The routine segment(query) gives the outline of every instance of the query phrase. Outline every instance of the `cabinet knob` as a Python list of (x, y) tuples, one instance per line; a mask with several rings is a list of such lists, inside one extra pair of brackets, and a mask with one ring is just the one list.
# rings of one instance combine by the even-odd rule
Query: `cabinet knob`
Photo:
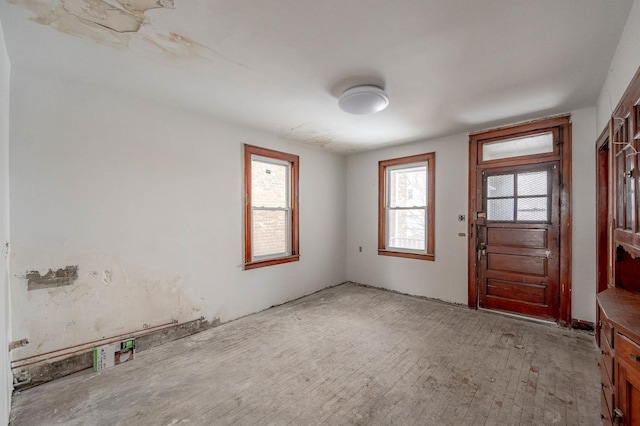
[(630, 359), (635, 362), (640, 362), (640, 356), (639, 356), (635, 354), (631, 353), (630, 355)]

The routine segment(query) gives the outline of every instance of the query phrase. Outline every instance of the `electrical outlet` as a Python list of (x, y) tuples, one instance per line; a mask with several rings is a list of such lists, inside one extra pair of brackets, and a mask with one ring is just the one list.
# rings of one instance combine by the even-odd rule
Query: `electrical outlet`
[(359, 246), (359, 252), (362, 252), (362, 246)]
[(458, 215), (458, 221), (463, 222), (464, 222), (466, 218), (465, 215)]

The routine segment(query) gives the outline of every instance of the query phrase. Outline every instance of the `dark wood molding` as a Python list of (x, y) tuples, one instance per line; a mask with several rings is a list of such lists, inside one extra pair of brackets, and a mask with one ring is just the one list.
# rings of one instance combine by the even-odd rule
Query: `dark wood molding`
[[(299, 244), (299, 156), (252, 145), (244, 144), (244, 263), (244, 269), (247, 270), (287, 263), (298, 261), (300, 257)], [(252, 261), (252, 231), (251, 216), (252, 212), (251, 199), (251, 159), (252, 155), (256, 155), (288, 162), (291, 166), (290, 192), (291, 200), (291, 239), (290, 243), (291, 251), (290, 255), (282, 257), (257, 261)]]
[(610, 156), (609, 131), (607, 126), (600, 135), (596, 142), (596, 257), (597, 261), (596, 268), (596, 292), (600, 292), (607, 289), (612, 280), (611, 273), (612, 269), (611, 244), (611, 233), (609, 228), (610, 206)]
[(639, 67), (620, 100), (613, 112), (611, 117), (626, 117), (629, 112), (637, 105), (640, 98), (640, 67)]
[[(378, 254), (380, 255), (433, 261), (435, 258), (435, 191), (436, 187), (435, 176), (436, 171), (435, 152), (415, 155), (379, 161), (378, 168)], [(385, 236), (386, 230), (386, 171), (387, 167), (416, 163), (427, 162), (427, 207), (426, 211), (427, 217), (426, 229), (427, 235), (427, 239), (426, 244), (427, 248), (426, 253), (416, 253), (391, 250), (386, 247), (386, 240)]]
[(381, 255), (394, 257), (398, 257), (414, 259), (427, 260), (431, 261), (435, 260), (435, 256), (431, 254), (423, 254), (411, 253), (395, 251), (391, 251), (382, 249), (378, 249), (378, 254)]
[(496, 138), (508, 138), (514, 134), (530, 132), (538, 133), (541, 130), (562, 126), (570, 122), (571, 114), (563, 114), (557, 116), (529, 121), (527, 122), (493, 128), (471, 133), (469, 138), (478, 139), (486, 139), (487, 137)]
[(246, 263), (244, 266), (244, 269), (247, 270), (255, 269), (263, 267), (270, 266), (287, 263), (298, 261), (300, 257), (298, 254), (294, 256), (282, 257), (281, 258), (271, 259), (260, 261)]
[(521, 138), (546, 132), (552, 132), (554, 140), (559, 140), (559, 135), (560, 127), (535, 127), (537, 128), (524, 130), (520, 129), (516, 132), (503, 134), (508, 130), (504, 128), (499, 136), (492, 133), (486, 134), (487, 133), (475, 135), (484, 137), (477, 139), (477, 157), (479, 165), (485, 165), (491, 167), (515, 165), (522, 164), (525, 158), (528, 164), (532, 163), (549, 161), (560, 155), (560, 145), (554, 145), (552, 152), (500, 159), (492, 160), (483, 160), (482, 145), (512, 139)]
[(476, 265), (476, 258), (478, 239), (478, 230), (474, 217), (474, 213), (476, 208), (478, 195), (477, 192), (477, 177), (478, 171), (477, 162), (477, 144), (471, 135), (469, 141), (469, 167), (468, 208), (468, 224), (469, 228), (468, 233), (468, 306), (474, 309), (478, 308), (477, 270)]
[(562, 127), (561, 174), (562, 184), (560, 188), (560, 200), (561, 204), (560, 209), (560, 308), (558, 321), (562, 325), (569, 326), (572, 319), (572, 305), (571, 301), (572, 287), (572, 209), (571, 200), (572, 178), (572, 126), (567, 116), (567, 122)]

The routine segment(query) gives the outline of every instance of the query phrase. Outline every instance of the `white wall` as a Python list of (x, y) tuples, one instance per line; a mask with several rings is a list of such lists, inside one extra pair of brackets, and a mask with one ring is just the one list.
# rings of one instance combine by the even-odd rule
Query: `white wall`
[[(457, 233), (467, 232), (468, 222), (457, 222), (458, 214), (467, 214), (468, 136), (464, 134), (349, 156), (345, 159), (262, 134), (142, 100), (29, 71), (14, 69), (11, 81), (11, 197), (12, 339), (29, 338), (31, 344), (14, 352), (14, 359), (175, 319), (182, 321), (198, 318), (229, 320), (348, 279), (358, 282), (463, 304), (467, 302), (467, 241)], [(301, 155), (301, 262), (250, 271), (241, 271), (242, 247), (241, 144), (245, 142)], [(573, 317), (591, 321), (595, 320), (595, 163), (593, 143), (640, 63), (640, 0), (635, 1), (596, 107), (573, 112)], [(429, 151), (436, 151), (436, 262), (377, 256), (377, 161)], [(78, 264), (81, 276), (74, 285), (57, 289), (26, 291), (25, 271), (59, 268)], [(0, 96), (0, 141), (2, 201), (2, 241), (8, 240), (7, 185), (8, 96)], [(0, 94), (8, 93), (10, 67), (4, 44), (0, 42)], [(7, 343), (7, 304), (0, 304), (4, 327), (0, 327), (0, 345)], [(0, 386), (0, 403), (7, 405), (6, 387)]]
[(10, 373), (8, 353), (8, 345), (10, 333), (9, 277), (8, 260), (5, 256), (6, 250), (6, 244), (9, 240), (9, 136), (9, 110), (10, 76), (11, 70), (9, 58), (6, 49), (2, 27), (0, 21), (0, 248), (1, 252), (0, 259), (0, 425), (8, 422), (11, 400), (12, 382)]
[[(458, 215), (467, 214), (468, 178), (468, 135), (462, 134), (434, 140), (388, 148), (349, 156), (347, 164), (347, 276), (350, 281), (394, 290), (405, 293), (429, 297), (457, 303), (467, 304), (467, 237), (459, 237), (457, 233), (467, 233), (468, 221), (458, 222)], [(436, 200), (435, 261), (428, 261), (377, 255), (378, 161), (417, 154), (427, 152), (436, 152)], [(363, 249), (362, 253), (358, 251), (360, 245)]]
[(595, 322), (596, 300), (596, 236), (595, 232), (596, 224), (596, 191), (595, 187), (596, 173), (595, 141), (598, 135), (596, 131), (596, 113), (595, 108), (587, 108), (572, 112), (572, 180), (573, 184), (572, 199), (573, 226), (572, 239), (572, 318)]
[[(133, 330), (177, 320), (181, 322), (200, 318), (230, 320), (341, 282), (346, 280), (345, 159), (339, 156), (132, 97), (25, 70), (14, 68), (11, 84), (11, 199), (13, 335), (15, 339), (29, 338), (31, 344), (14, 352), (14, 359)], [(242, 271), (243, 212), (242, 181), (242, 142), (300, 155), (300, 262)], [(53, 289), (27, 291), (25, 271), (63, 268), (68, 265), (79, 265), (79, 279), (72, 285)]]
[(609, 69), (608, 75), (599, 96), (597, 104), (597, 126), (598, 134), (603, 130), (608, 123), (612, 113), (620, 100), (631, 80), (640, 66), (640, 22), (640, 0), (635, 0), (630, 13), (622, 35)]
[[(458, 214), (467, 214), (468, 198), (468, 133), (348, 156), (347, 168), (347, 277), (351, 281), (456, 303), (467, 304), (468, 297), (467, 282), (467, 238), (459, 237), (458, 233), (468, 233), (468, 221), (458, 222)], [(433, 151), (436, 155), (436, 257), (434, 262), (377, 255), (377, 161)], [(595, 322), (595, 193), (594, 145), (595, 137), (595, 108), (590, 108), (572, 112), (573, 144), (573, 253), (573, 284), (572, 307), (574, 318)], [(364, 248), (362, 254), (357, 250), (360, 245)]]

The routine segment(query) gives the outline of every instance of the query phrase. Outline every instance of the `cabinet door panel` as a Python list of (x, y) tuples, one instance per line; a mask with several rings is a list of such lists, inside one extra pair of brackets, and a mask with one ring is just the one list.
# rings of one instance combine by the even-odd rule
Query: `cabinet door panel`
[(616, 349), (616, 363), (617, 367), (616, 388), (616, 405), (623, 412), (622, 424), (627, 425), (640, 425), (640, 346), (635, 343), (621, 334), (617, 334), (615, 343)]

